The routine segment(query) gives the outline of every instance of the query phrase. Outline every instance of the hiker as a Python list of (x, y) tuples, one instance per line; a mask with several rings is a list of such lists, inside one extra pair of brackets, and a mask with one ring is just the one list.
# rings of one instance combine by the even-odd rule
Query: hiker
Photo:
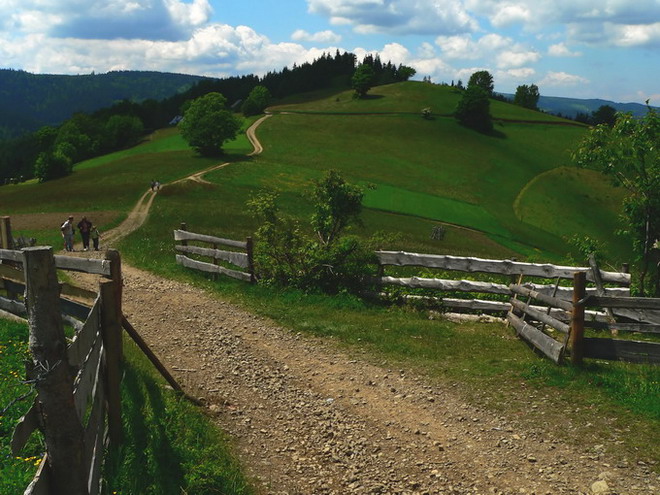
[(156, 181), (155, 184), (155, 190), (158, 191), (160, 189), (161, 185), (159, 181)]
[(96, 226), (92, 226), (90, 233), (90, 236), (93, 242), (94, 249), (97, 251), (99, 250), (99, 244), (100, 234)]
[(88, 221), (86, 217), (87, 216), (83, 216), (81, 220), (77, 225), (78, 228), (81, 234), (83, 245), (83, 251), (88, 251), (89, 247), (90, 233), (92, 226), (92, 222)]
[(73, 238), (75, 230), (73, 226), (73, 216), (69, 216), (67, 220), (61, 225), (61, 230), (64, 241), (64, 247), (66, 251), (73, 252)]
[(155, 179), (154, 181), (153, 179), (151, 182), (151, 191), (155, 191), (156, 183)]

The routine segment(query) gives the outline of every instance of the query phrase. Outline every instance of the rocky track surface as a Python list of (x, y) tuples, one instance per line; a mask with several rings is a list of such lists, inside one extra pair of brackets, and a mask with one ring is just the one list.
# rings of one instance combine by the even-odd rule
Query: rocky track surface
[[(543, 430), (526, 431), (509, 418), (496, 417), (463, 401), (455, 384), (442, 385), (385, 363), (373, 363), (367, 354), (349, 354), (333, 343), (296, 334), (264, 318), (257, 317), (198, 288), (124, 266), (124, 312), (189, 394), (201, 400), (218, 425), (236, 440), (237, 453), (262, 494), (620, 494), (651, 494), (660, 492), (660, 481), (646, 466), (609, 459), (595, 447), (586, 445), (582, 451), (564, 444)], [(530, 397), (530, 413), (544, 407), (542, 397)]]

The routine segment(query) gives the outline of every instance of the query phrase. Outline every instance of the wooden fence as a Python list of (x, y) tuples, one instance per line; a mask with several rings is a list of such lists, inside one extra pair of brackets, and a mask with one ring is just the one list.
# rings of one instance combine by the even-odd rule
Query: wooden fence
[[(193, 259), (183, 254), (176, 254), (176, 262), (185, 267), (209, 273), (225, 275), (240, 280), (251, 282), (255, 281), (252, 238), (248, 237), (244, 242), (188, 232), (184, 222), (180, 229), (174, 231), (174, 240), (181, 243), (174, 246), (177, 252), (212, 258), (212, 263), (205, 262)], [(220, 260), (241, 268), (248, 270), (246, 271), (236, 270), (219, 265)], [(189, 241), (199, 242), (211, 245), (211, 248), (189, 245)], [(224, 246), (244, 250), (245, 252), (221, 250), (217, 246)]]
[[(588, 267), (562, 266), (511, 261), (399, 252), (379, 251), (377, 255), (381, 266), (377, 282), (383, 286), (393, 285), (453, 292), (494, 294), (511, 296), (509, 301), (420, 296), (407, 297), (429, 299), (454, 310), (476, 310), (486, 312), (506, 312), (508, 321), (520, 337), (557, 363), (561, 361), (566, 350), (570, 349), (572, 362), (579, 364), (584, 357), (652, 363), (660, 363), (660, 343), (607, 338), (584, 337), (584, 328), (617, 332), (660, 333), (660, 299), (632, 298), (629, 291), (630, 277), (628, 273), (602, 271), (593, 257)], [(385, 276), (384, 271), (386, 266), (435, 268), (450, 271), (490, 274), (517, 278), (517, 283), (509, 284), (479, 281), (412, 277), (408, 278)], [(556, 279), (554, 284), (539, 284), (528, 280), (523, 283), (523, 278)], [(560, 286), (560, 280), (572, 280), (571, 286)], [(605, 287), (606, 283), (624, 287)], [(585, 287), (588, 280), (594, 287)], [(525, 303), (520, 297), (528, 298)]]
[[(51, 247), (36, 247), (16, 251), (0, 249), (0, 287), (6, 291), (8, 297), (0, 296), (0, 309), (18, 315), (27, 316), (30, 328), (30, 348), (32, 363), (28, 378), (38, 392), (34, 403), (15, 428), (11, 442), (12, 453), (17, 456), (35, 430), (42, 430), (47, 448), (47, 453), (41, 463), (37, 474), (24, 494), (99, 494), (101, 469), (106, 441), (106, 423), (110, 443), (119, 443), (121, 438), (120, 365), (122, 359), (121, 274), (119, 254), (110, 250), (104, 260), (84, 259), (53, 255)], [(79, 296), (84, 291), (58, 283), (56, 269), (73, 270), (103, 275), (110, 279), (99, 282), (99, 291), (91, 307), (61, 296), (61, 294)], [(77, 330), (73, 339), (68, 345), (64, 333), (64, 322)], [(23, 300), (16, 297), (24, 293)]]
[[(36, 429), (44, 434), (47, 454), (43, 458), (36, 476), (25, 491), (27, 495), (80, 494), (99, 494), (104, 450), (107, 445), (120, 443), (122, 434), (120, 393), (123, 328), (172, 387), (187, 399), (198, 402), (185, 394), (179, 385), (123, 315), (121, 261), (118, 251), (109, 250), (104, 259), (88, 259), (53, 255), (50, 247), (27, 248), (20, 251), (3, 248), (11, 246), (11, 235), (3, 236), (0, 257), (0, 288), (7, 296), (0, 295), (0, 310), (28, 319), (30, 326), (30, 349), (34, 362), (29, 379), (38, 393), (34, 403), (15, 428), (11, 443), (12, 451), (16, 456)], [(98, 293), (57, 281), (56, 269), (84, 272), (103, 276)], [(63, 323), (75, 328), (75, 336), (68, 344), (64, 338)], [(2, 232), (11, 232), (9, 217), (1, 217)]]
[[(601, 270), (593, 256), (588, 266), (568, 266), (466, 257), (387, 251), (376, 251), (380, 275), (373, 281), (381, 287), (397, 286), (413, 289), (430, 289), (434, 291), (462, 293), (464, 297), (442, 297), (408, 294), (402, 297), (407, 300), (426, 300), (457, 311), (476, 311), (506, 314), (508, 321), (516, 330), (519, 336), (558, 364), (570, 346), (572, 362), (578, 363), (585, 357), (643, 362), (660, 362), (660, 343), (584, 337), (584, 328), (628, 332), (660, 333), (660, 300), (630, 297), (630, 274), (623, 270), (619, 272)], [(251, 258), (251, 239), (247, 243), (187, 232), (184, 223), (181, 230), (174, 231), (175, 240), (184, 243), (176, 246), (177, 251), (215, 258), (213, 265), (177, 255), (177, 263), (211, 273), (222, 273), (243, 280), (255, 281)], [(477, 273), (497, 276), (517, 283), (434, 278), (389, 276), (384, 273), (387, 266), (428, 268), (454, 272)], [(218, 258), (249, 269), (249, 274), (217, 266)], [(246, 249), (249, 254), (216, 250), (218, 244)], [(213, 249), (186, 245), (189, 239), (214, 244)], [(576, 285), (575, 276), (581, 273), (585, 277), (581, 290)], [(492, 299), (474, 298), (473, 294), (486, 294)], [(571, 282), (560, 286), (562, 280)], [(498, 296), (500, 300), (493, 300), (493, 295)], [(528, 298), (524, 303), (519, 297)]]

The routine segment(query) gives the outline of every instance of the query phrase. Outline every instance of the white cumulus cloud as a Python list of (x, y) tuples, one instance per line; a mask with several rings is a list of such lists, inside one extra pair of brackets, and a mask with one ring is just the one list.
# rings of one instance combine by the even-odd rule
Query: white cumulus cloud
[(569, 74), (565, 72), (557, 72), (549, 71), (546, 75), (539, 83), (540, 86), (545, 87), (557, 87), (574, 86), (582, 84), (588, 84), (590, 80), (578, 75)]
[(298, 29), (291, 35), (291, 39), (295, 41), (304, 42), (327, 43), (339, 43), (341, 40), (341, 36), (337, 34), (330, 30), (326, 30), (315, 33), (310, 33), (302, 29)]

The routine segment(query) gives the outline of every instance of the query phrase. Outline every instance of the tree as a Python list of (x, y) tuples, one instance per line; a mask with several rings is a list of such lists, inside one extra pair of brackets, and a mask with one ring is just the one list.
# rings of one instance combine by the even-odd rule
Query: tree
[(72, 163), (70, 158), (60, 151), (54, 152), (44, 152), (39, 154), (36, 161), (34, 169), (34, 175), (40, 182), (44, 182), (50, 180), (66, 176), (72, 172)]
[(477, 86), (483, 89), (486, 93), (488, 97), (492, 97), (493, 92), (494, 88), (494, 84), (492, 75), (487, 71), (484, 70), (473, 73), (470, 78), (468, 83), (468, 87), (473, 86)]
[[(581, 142), (572, 157), (578, 166), (594, 168), (609, 176), (615, 184), (624, 187), (629, 193), (624, 202), (624, 217), (627, 221), (627, 232), (632, 235), (634, 252), (639, 263), (639, 291), (644, 296), (647, 292), (646, 279), (649, 269), (654, 242), (660, 238), (660, 118), (655, 110), (649, 106), (646, 116), (636, 120), (631, 113), (619, 114), (613, 126), (601, 124), (591, 129)], [(657, 281), (655, 292), (658, 292)]]
[(373, 66), (367, 63), (363, 63), (357, 67), (351, 79), (351, 83), (352, 87), (355, 91), (355, 96), (358, 98), (364, 98), (369, 90), (374, 86), (376, 79), (376, 74)]
[(183, 137), (196, 151), (205, 156), (214, 156), (222, 153), (222, 146), (227, 141), (235, 138), (241, 126), (240, 120), (230, 111), (226, 107), (226, 99), (221, 93), (211, 92), (192, 101), (184, 114), (184, 118), (179, 125)]
[(611, 127), (615, 124), (616, 120), (616, 116), (617, 112), (615, 108), (609, 105), (601, 105), (596, 111), (592, 112), (592, 116), (591, 120), (594, 125), (605, 124)]
[(260, 222), (260, 227), (256, 230), (255, 265), (260, 282), (278, 285), (293, 286), (305, 290), (320, 290), (330, 293), (336, 293), (343, 290), (358, 292), (363, 290), (373, 272), (375, 259), (373, 250), (355, 237), (344, 235), (347, 228), (358, 220), (362, 207), (363, 189), (348, 183), (335, 171), (329, 171), (321, 180), (315, 181), (313, 190), (309, 196), (313, 204), (313, 213), (310, 220), (313, 235), (306, 234), (297, 221), (281, 213), (276, 204), (277, 195), (272, 193), (262, 193), (248, 202), (248, 206)]
[(264, 111), (270, 102), (271, 96), (270, 91), (265, 86), (259, 85), (254, 87), (242, 105), (242, 111), (245, 116), (259, 115), (264, 112)]
[(455, 111), (455, 117), (461, 124), (481, 132), (490, 132), (493, 128), (492, 119), (490, 113), (490, 102), (487, 94), (485, 90), (479, 86), (471, 85), (464, 91)]
[(397, 80), (400, 81), (406, 81), (408, 80), (416, 74), (416, 70), (413, 68), (409, 66), (399, 65), (398, 69), (397, 70)]
[(138, 143), (144, 131), (144, 127), (142, 122), (138, 117), (125, 115), (114, 115), (109, 118), (105, 124), (103, 137), (104, 143), (104, 149), (111, 150), (126, 148), (134, 145)]
[(534, 110), (538, 110), (537, 104), (540, 97), (539, 90), (535, 83), (530, 85), (522, 85), (517, 87), (516, 92), (514, 98), (514, 104), (530, 109)]

